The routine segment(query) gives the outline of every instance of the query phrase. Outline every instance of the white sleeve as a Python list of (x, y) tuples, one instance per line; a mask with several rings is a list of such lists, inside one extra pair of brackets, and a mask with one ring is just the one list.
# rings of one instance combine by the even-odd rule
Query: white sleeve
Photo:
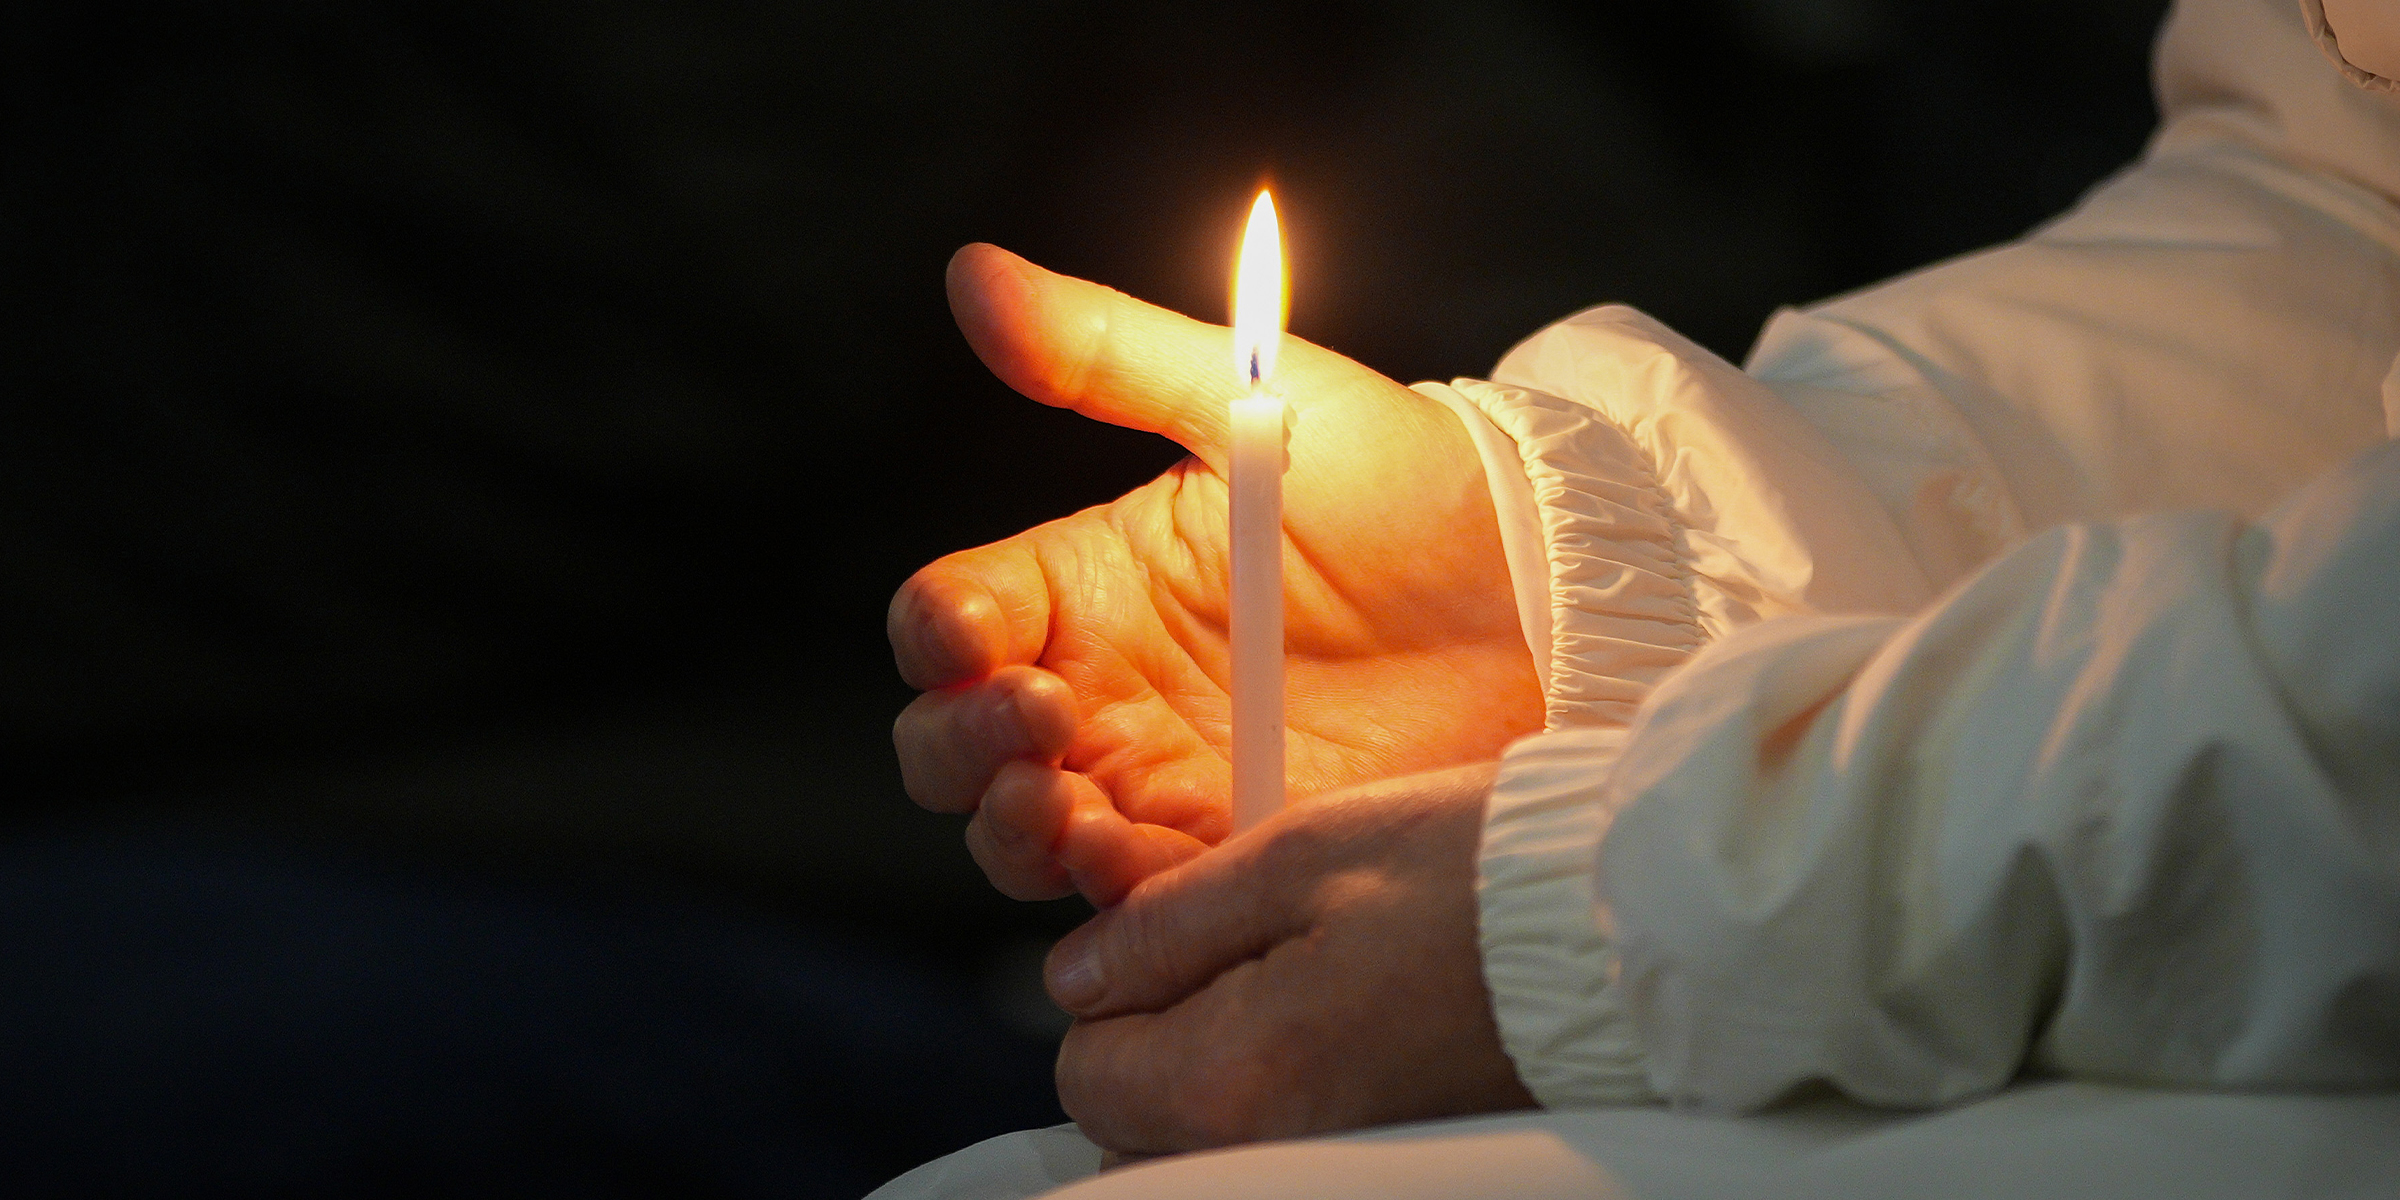
[[(1708, 641), (1769, 616), (1818, 611), (1912, 612), (1933, 594), (1907, 542), (1850, 462), (1774, 390), (1634, 309), (1613, 304), (1578, 313), (1537, 333), (1505, 357), (1491, 382), (1466, 379), (1416, 388), (1460, 412), (1484, 457), (1523, 610), (1539, 610), (1546, 619), (1523, 618), (1529, 641), (1548, 685), (1548, 727), (1625, 723), (1653, 684)], [(1512, 539), (1512, 512), (1539, 529)]]
[[(1872, 1104), (1939, 1105), (1997, 1087), (2024, 1069), (2176, 1086), (2387, 1087), (2400, 1082), (2400, 445), (2385, 445), (2308, 487), (2258, 524), (2188, 512), (2055, 529), (2005, 556), (1918, 618), (1800, 618), (1766, 623), (1717, 643), (1660, 688), (1604, 772), (1579, 785), (1592, 807), (1615, 816), (1599, 858), (1596, 929), (1610, 929), (1615, 963), (1606, 1007), (1658, 1094), (1710, 1108), (1755, 1108), (1818, 1080)], [(1512, 760), (1538, 759), (1548, 733), (1512, 750)]]
[(1492, 381), (1424, 389), (1473, 408), (1496, 493), (1531, 485), (1532, 504), (1518, 500), (1510, 558), (1529, 644), (1546, 673), (1549, 732), (1507, 756), (1486, 823), (1480, 882), (1484, 960), (1504, 1041), (1537, 1098), (1556, 1106), (1640, 1095), (1633, 1031), (1609, 982), (1618, 966), (1588, 872), (1608, 821), (1585, 780), (1608, 775), (1618, 742), (1562, 735), (1630, 721), (1662, 680), (1708, 644), (1771, 617), (1842, 613), (1910, 614), (2042, 528), (2171, 510), (2216, 509), (2251, 519), (2400, 426), (2400, 212), (2351, 183), (2222, 137), (2199, 117), (2170, 126), (2146, 160), (2095, 191), (2077, 210), (2018, 243), (1937, 266), (1770, 323), (1743, 374), (1625, 307), (1594, 308), (1542, 331), (1507, 355)]
[(2103, 183), (2070, 212), (2018, 241), (1920, 270), (1805, 310), (1779, 312), (1763, 330), (1746, 369), (1778, 392), (1850, 460), (1893, 515), (1939, 589), (2029, 534), (2056, 524), (2178, 509), (2215, 509), (2255, 518), (2300, 487), (2391, 434), (2382, 384), (2400, 353), (2400, 207), (2338, 177), (2215, 137), (2204, 122), (2171, 126), (2144, 161)]
[(1827, 611), (1913, 612), (1933, 596), (1909, 544), (1844, 457), (1771, 389), (1636, 311), (1613, 305), (1580, 313), (1538, 334), (1507, 356), (1493, 381), (1418, 386), (1460, 412), (1488, 465), (1529, 644), (1545, 677), (1549, 742), (1506, 759), (1486, 825), (1479, 892), (1484, 960), (1504, 1043), (1534, 1095), (1551, 1106), (1637, 1099), (1648, 1094), (1621, 1020), (1603, 996), (1610, 958), (1594, 919), (1591, 866), (1603, 823), (1585, 788), (1653, 687), (1710, 641), (1770, 616)]

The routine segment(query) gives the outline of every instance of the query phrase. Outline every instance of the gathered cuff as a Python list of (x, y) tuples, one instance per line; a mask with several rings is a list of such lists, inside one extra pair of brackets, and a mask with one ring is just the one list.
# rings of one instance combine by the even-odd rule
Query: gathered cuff
[(1449, 385), (1420, 381), (1411, 388), (1449, 408), (1464, 426), (1481, 459), (1512, 584), (1521, 631), (1545, 696), (1549, 694), (1551, 675), (1552, 613), (1548, 557), (1538, 504), (1515, 442), (1470, 400)]
[[(1801, 611), (1912, 612), (1931, 596), (1924, 568), (1859, 471), (1772, 388), (1631, 308), (1604, 306), (1573, 315), (1527, 339), (1502, 359), (1491, 382), (1463, 378), (1416, 389), (1458, 410), (1485, 461), (1505, 544), (1512, 533), (1510, 488), (1529, 488), (1542, 544), (1537, 581), (1532, 553), (1511, 545), (1509, 557), (1529, 647), (1545, 675), (1546, 729), (1625, 724), (1657, 683), (1707, 643), (1769, 617)], [(1548, 617), (1535, 620), (1535, 597)]]
[(1707, 641), (1695, 596), (1695, 582), (1673, 507), (1645, 453), (1622, 431), (1590, 407), (1532, 390), (1461, 378), (1444, 390), (1464, 397), (1512, 441), (1531, 492), (1544, 550), (1547, 648), (1534, 647), (1546, 677), (1546, 728), (1625, 724), (1656, 681)]
[(1504, 756), (1487, 815), (1479, 866), (1479, 930), (1484, 970), (1503, 1044), (1527, 1089), (1547, 1108), (1643, 1103), (1656, 1100), (1647, 1078), (1644, 1054), (1617, 990), (1607, 920), (1594, 890), (1595, 860), (1612, 813), (1603, 799), (1603, 782), (1625, 736), (1622, 728), (1585, 728), (1536, 734), (1517, 742)]

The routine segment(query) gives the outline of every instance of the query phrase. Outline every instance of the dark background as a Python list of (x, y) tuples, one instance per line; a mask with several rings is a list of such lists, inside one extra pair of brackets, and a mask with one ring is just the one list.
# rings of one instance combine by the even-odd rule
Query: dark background
[(269, 839), (548, 893), (665, 898), (825, 936), (934, 974), (1033, 1039), (1051, 1031), (1030, 966), (1078, 905), (1014, 905), (986, 892), (958, 842), (959, 820), (916, 812), (899, 792), (887, 723), (905, 702), (880, 631), (885, 598), (917, 564), (1113, 496), (1173, 461), (1173, 447), (1024, 403), (985, 376), (948, 321), (939, 276), (956, 245), (982, 239), (1207, 320), (1221, 320), (1237, 224), (1257, 183), (1275, 183), (1294, 258), (1293, 330), (1404, 380), (1483, 372), (1516, 337), (1588, 303), (1628, 300), (1735, 358), (1768, 313), (2021, 233), (2136, 152), (2154, 120), (2144, 67), (2161, 0), (1685, 0), (1679, 3), (1165, 3), (1152, 0), (834, 5), (597, 0), (315, 3), (8, 6), (0, 33), (0, 781), (12, 839), (133, 826)]

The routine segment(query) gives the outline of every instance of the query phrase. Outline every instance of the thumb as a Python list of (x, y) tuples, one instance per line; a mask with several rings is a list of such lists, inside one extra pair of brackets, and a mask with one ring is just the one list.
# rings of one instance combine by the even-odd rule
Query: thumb
[(1029, 398), (1106, 422), (1165, 435), (1206, 460), (1217, 461), (1226, 436), (1227, 406), (1238, 390), (1228, 330), (1184, 317), (1096, 284), (1050, 272), (999, 247), (978, 243), (961, 248), (947, 269), (947, 289), (954, 316), (977, 355), (999, 378)]
[(1257, 842), (1245, 839), (1144, 880), (1122, 903), (1101, 913), (1060, 941), (1047, 958), (1044, 974), (1050, 995), (1062, 1007), (1082, 1020), (1164, 1009), (1196, 992), (1225, 971), (1262, 953), (1298, 932), (1302, 924), (1297, 905), (1281, 902), (1269, 874), (1259, 869), (1258, 855), (1245, 852)]

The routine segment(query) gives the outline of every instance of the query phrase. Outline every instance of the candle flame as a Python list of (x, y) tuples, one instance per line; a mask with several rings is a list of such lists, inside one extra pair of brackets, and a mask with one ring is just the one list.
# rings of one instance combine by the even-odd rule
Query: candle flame
[(1254, 390), (1263, 388), (1272, 371), (1284, 324), (1286, 298), (1279, 224), (1270, 194), (1262, 189), (1251, 209), (1236, 268), (1233, 314), (1235, 365), (1245, 383)]

